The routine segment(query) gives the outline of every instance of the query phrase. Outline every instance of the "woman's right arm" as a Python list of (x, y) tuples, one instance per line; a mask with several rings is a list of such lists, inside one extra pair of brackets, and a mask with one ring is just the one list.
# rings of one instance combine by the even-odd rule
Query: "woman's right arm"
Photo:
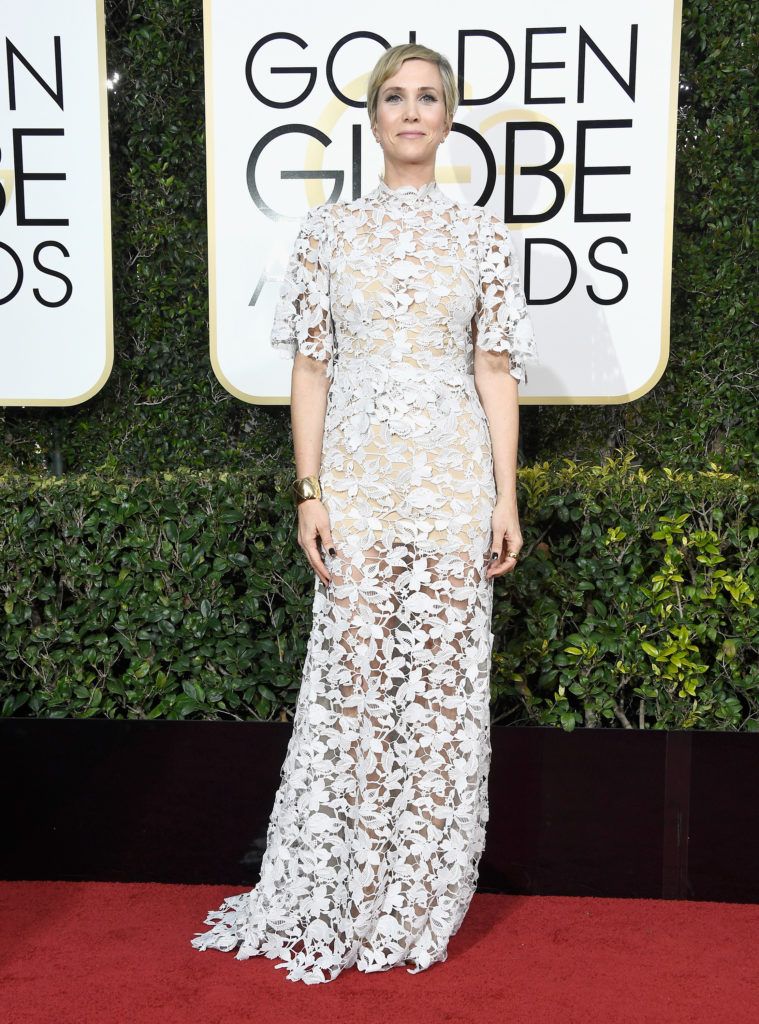
[[(333, 325), (331, 320), (329, 255), (331, 244), (331, 209), (325, 204), (311, 209), (302, 222), (290, 253), (274, 314), (271, 338), (272, 346), (293, 359), (291, 386), (291, 417), (297, 479), (311, 475), (319, 477), (328, 394), (332, 376)], [(332, 549), (332, 539), (327, 509), (320, 499), (310, 498), (298, 504), (298, 541), (313, 568), (326, 586), (332, 581), (324, 564), (318, 541), (327, 549)]]
[[(297, 478), (311, 475), (319, 477), (328, 393), (330, 385), (324, 362), (297, 351), (294, 357), (291, 386), (291, 418), (296, 474)], [(320, 499), (310, 498), (298, 504), (298, 543), (305, 552), (312, 567), (327, 586), (331, 579), (318, 546), (319, 539), (323, 549), (334, 549), (327, 509)]]

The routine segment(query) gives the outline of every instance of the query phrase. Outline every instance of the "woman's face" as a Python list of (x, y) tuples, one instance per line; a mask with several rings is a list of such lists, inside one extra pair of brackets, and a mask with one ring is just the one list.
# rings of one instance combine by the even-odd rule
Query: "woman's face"
[(406, 60), (395, 74), (385, 81), (379, 89), (374, 136), (382, 147), (386, 161), (394, 165), (413, 164), (434, 164), (437, 147), (447, 136), (450, 130), (446, 117), (442, 78), (436, 63), (416, 58)]

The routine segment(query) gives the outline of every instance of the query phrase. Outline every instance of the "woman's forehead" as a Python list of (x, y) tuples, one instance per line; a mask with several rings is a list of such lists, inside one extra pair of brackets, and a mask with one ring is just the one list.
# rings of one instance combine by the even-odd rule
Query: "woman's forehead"
[(401, 87), (408, 84), (419, 89), (432, 88), (439, 88), (442, 79), (437, 65), (432, 62), (415, 59), (405, 61), (397, 71), (383, 82), (382, 88)]

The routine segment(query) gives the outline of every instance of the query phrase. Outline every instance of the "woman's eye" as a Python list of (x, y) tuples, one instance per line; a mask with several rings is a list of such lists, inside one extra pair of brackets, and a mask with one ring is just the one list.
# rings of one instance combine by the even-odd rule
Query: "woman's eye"
[[(420, 99), (430, 99), (434, 102), (436, 101), (436, 97), (431, 94), (424, 94)], [(400, 98), (399, 94), (392, 94), (385, 97), (387, 101)]]

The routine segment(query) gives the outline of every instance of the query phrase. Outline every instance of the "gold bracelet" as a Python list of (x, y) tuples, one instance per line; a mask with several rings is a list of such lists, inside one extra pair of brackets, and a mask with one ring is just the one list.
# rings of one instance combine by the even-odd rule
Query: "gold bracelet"
[(317, 476), (313, 475), (309, 475), (295, 480), (292, 485), (292, 491), (296, 506), (304, 501), (312, 498), (321, 499), (321, 487)]

